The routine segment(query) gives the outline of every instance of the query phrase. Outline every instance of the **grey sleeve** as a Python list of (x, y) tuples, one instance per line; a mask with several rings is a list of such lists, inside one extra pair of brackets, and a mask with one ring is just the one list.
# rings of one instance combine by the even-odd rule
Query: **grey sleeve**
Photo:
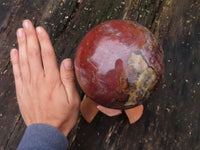
[(44, 124), (35, 124), (28, 126), (22, 139), (17, 149), (18, 150), (67, 150), (68, 144), (68, 142), (64, 134), (57, 129), (57, 128)]

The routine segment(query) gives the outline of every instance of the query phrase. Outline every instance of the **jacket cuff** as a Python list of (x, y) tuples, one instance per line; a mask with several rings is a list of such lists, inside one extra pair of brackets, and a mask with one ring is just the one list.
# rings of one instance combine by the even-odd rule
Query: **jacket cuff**
[(51, 150), (66, 150), (68, 146), (68, 142), (67, 139), (63, 133), (56, 128), (49, 125), (43, 124), (33, 124), (29, 126), (28, 126), (22, 139), (17, 149), (18, 150), (32, 149)]

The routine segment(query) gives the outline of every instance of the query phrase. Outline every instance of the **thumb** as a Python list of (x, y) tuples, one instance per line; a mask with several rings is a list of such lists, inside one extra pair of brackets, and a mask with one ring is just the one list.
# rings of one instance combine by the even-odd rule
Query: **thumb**
[(68, 58), (69, 59), (64, 59), (61, 64), (60, 73), (61, 79), (67, 93), (69, 102), (73, 101), (74, 97), (74, 95), (78, 94), (75, 83), (75, 77), (74, 73), (72, 60)]

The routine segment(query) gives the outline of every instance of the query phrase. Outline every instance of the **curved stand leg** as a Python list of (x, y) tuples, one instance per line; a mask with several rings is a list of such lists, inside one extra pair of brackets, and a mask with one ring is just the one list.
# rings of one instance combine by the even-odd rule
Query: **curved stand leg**
[(108, 116), (112, 117), (113, 116), (120, 115), (122, 112), (123, 111), (119, 109), (115, 109), (107, 108), (101, 105), (98, 105), (97, 107), (100, 111)]
[(87, 97), (81, 102), (80, 109), (81, 113), (85, 120), (89, 123), (91, 123), (94, 118), (97, 114), (99, 110), (97, 108), (97, 104), (92, 100), (88, 97)]
[[(118, 109), (113, 109), (107, 108), (103, 106), (99, 105), (92, 100), (88, 97), (86, 97), (81, 103), (80, 109), (81, 113), (85, 120), (89, 123), (93, 122), (92, 121), (99, 111), (100, 111), (106, 115), (111, 117), (113, 116), (120, 115), (122, 112), (122, 110)], [(139, 105), (139, 106), (133, 108), (127, 109), (124, 110), (129, 120), (130, 124), (132, 124), (139, 120), (141, 117), (143, 113), (143, 105)]]
[(143, 109), (144, 109), (143, 105), (139, 105), (139, 106), (132, 108), (124, 110), (129, 120), (130, 124), (132, 124), (139, 120), (141, 117), (143, 113)]

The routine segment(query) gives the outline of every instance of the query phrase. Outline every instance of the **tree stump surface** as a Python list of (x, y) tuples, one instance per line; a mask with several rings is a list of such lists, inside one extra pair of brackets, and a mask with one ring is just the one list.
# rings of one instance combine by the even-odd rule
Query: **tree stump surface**
[[(160, 41), (165, 53), (165, 76), (157, 91), (144, 103), (144, 113), (141, 119), (131, 126), (125, 114), (110, 118), (101, 113), (97, 115), (90, 125), (80, 116), (76, 126), (72, 131), (68, 137), (70, 150), (146, 150), (200, 150), (200, 40), (200, 0), (76, 0), (38, 0), (34, 1), (28, 0), (0, 0), (0, 101), (0, 150), (15, 150), (23, 135), (25, 127), (17, 105), (13, 75), (9, 55), (10, 49), (17, 46), (15, 31), (21, 26), (22, 20), (29, 19), (33, 21), (36, 26), (40, 25), (44, 27), (50, 35), (54, 46), (59, 64), (66, 57), (74, 58), (77, 46), (85, 34), (91, 29), (97, 25), (107, 20), (116, 19), (126, 19), (135, 21), (145, 26), (153, 32)], [(79, 90), (82, 97), (84, 93)]]

